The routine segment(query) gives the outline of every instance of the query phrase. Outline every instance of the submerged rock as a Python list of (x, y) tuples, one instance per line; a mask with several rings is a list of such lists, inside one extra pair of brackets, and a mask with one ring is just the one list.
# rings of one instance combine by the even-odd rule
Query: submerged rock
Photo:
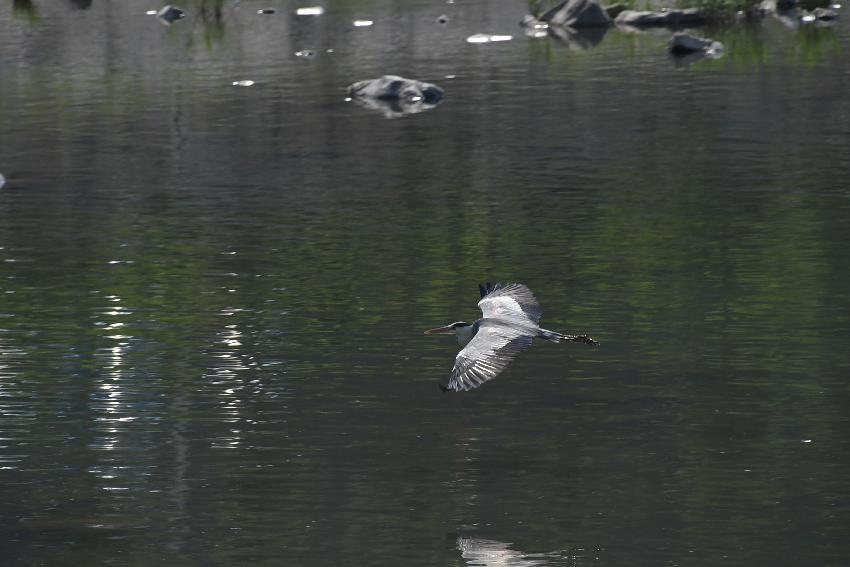
[(386, 75), (375, 79), (356, 82), (348, 87), (348, 96), (362, 106), (379, 111), (387, 117), (394, 117), (421, 112), (433, 108), (441, 102), (444, 92), (441, 88), (433, 84), (393, 75)]
[(707, 18), (705, 14), (696, 8), (691, 9), (660, 11), (646, 11), (624, 10), (616, 17), (615, 22), (618, 25), (637, 27), (681, 27), (698, 26), (707, 23)]
[(611, 25), (611, 19), (606, 11), (594, 0), (565, 0), (535, 19), (546, 23), (550, 26), (565, 26), (574, 28), (591, 27), (602, 27)]
[(156, 13), (157, 18), (166, 25), (170, 25), (176, 21), (185, 17), (185, 11), (175, 6), (166, 5)]
[(691, 53), (704, 51), (711, 48), (715, 42), (710, 39), (697, 37), (686, 33), (676, 33), (671, 39), (669, 43), (669, 50), (674, 53)]
[(722, 56), (723, 50), (723, 45), (719, 42), (706, 38), (702, 38), (684, 33), (675, 33), (671, 39), (668, 46), (671, 53), (676, 57), (677, 65), (688, 65), (696, 62), (704, 58), (716, 59)]

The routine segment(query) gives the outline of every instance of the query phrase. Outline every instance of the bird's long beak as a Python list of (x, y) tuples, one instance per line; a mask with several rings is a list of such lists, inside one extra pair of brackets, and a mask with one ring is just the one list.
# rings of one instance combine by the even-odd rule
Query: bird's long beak
[(449, 326), (431, 329), (424, 332), (425, 335), (440, 334), (454, 334), (455, 330), (449, 325)]

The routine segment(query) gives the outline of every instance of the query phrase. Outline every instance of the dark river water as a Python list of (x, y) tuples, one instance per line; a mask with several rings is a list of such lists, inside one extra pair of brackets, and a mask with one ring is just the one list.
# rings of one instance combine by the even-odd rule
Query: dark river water
[[(850, 556), (850, 24), (792, 29), (777, 20), (702, 32), (726, 44), (724, 57), (688, 64), (664, 52), (669, 32), (638, 34), (611, 29), (604, 37), (528, 38), (516, 24), (529, 7), (515, 0), (328, 0), (322, 16), (296, 16), (289, 0), (185, 1), (186, 18), (168, 27), (144, 13), (161, 5), (143, 1), (17, 0), (0, 4), (0, 327), (0, 553), (3, 565), (329, 565), (402, 566), (849, 565)], [(546, 328), (589, 333), (601, 346), (539, 344), (520, 356), (501, 377), (470, 393), (440, 393), (458, 347), (451, 338), (422, 336), (423, 329), (478, 317), (478, 281), (524, 281), (542, 301)], [(345, 100), (347, 84), (387, 72), (435, 82), (447, 91), (442, 105), (397, 119)], [(474, 33), (513, 35), (510, 41), (474, 45), (464, 40)]]

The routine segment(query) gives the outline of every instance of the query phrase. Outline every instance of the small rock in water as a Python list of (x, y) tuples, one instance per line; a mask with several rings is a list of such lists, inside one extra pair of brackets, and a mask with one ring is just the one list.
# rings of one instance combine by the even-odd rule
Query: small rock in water
[(322, 6), (315, 6), (313, 7), (305, 7), (299, 8), (295, 10), (296, 15), (305, 16), (318, 16), (324, 14), (325, 10)]
[(386, 75), (375, 79), (356, 82), (348, 87), (348, 99), (353, 100), (362, 106), (379, 111), (388, 118), (394, 118), (406, 115), (419, 113), (434, 108), (441, 102), (444, 92), (441, 88), (433, 84), (393, 75)]
[(547, 22), (541, 21), (530, 15), (526, 15), (520, 23), (520, 26), (523, 27), (526, 36), (533, 38), (541, 38), (548, 37), (549, 33), (549, 26)]
[(520, 25), (524, 30), (525, 35), (532, 38), (544, 38), (549, 36), (549, 22), (532, 15), (525, 15), (520, 22)]
[(240, 81), (235, 81), (231, 84), (234, 86), (246, 87), (251, 86), (255, 84), (255, 82), (251, 80), (238, 80)]
[(302, 50), (295, 52), (295, 57), (305, 58), (311, 58), (315, 56), (315, 52), (312, 50)]
[(177, 7), (169, 5), (165, 5), (156, 15), (164, 24), (171, 25), (172, 23), (185, 17), (185, 12), (181, 9)]
[(263, 8), (265, 9), (260, 9), (256, 12), (259, 14), (273, 14), (275, 13), (275, 9), (271, 8)]
[(369, 20), (355, 20), (352, 24), (356, 27), (368, 27), (373, 25), (373, 21)]

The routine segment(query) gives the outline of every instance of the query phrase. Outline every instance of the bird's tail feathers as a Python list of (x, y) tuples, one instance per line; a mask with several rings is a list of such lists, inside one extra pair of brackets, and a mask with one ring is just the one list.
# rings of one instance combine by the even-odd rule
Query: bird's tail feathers
[(565, 342), (578, 342), (596, 346), (599, 344), (593, 339), (586, 335), (567, 335), (544, 329), (540, 329), (539, 337), (549, 341), (558, 343)]

